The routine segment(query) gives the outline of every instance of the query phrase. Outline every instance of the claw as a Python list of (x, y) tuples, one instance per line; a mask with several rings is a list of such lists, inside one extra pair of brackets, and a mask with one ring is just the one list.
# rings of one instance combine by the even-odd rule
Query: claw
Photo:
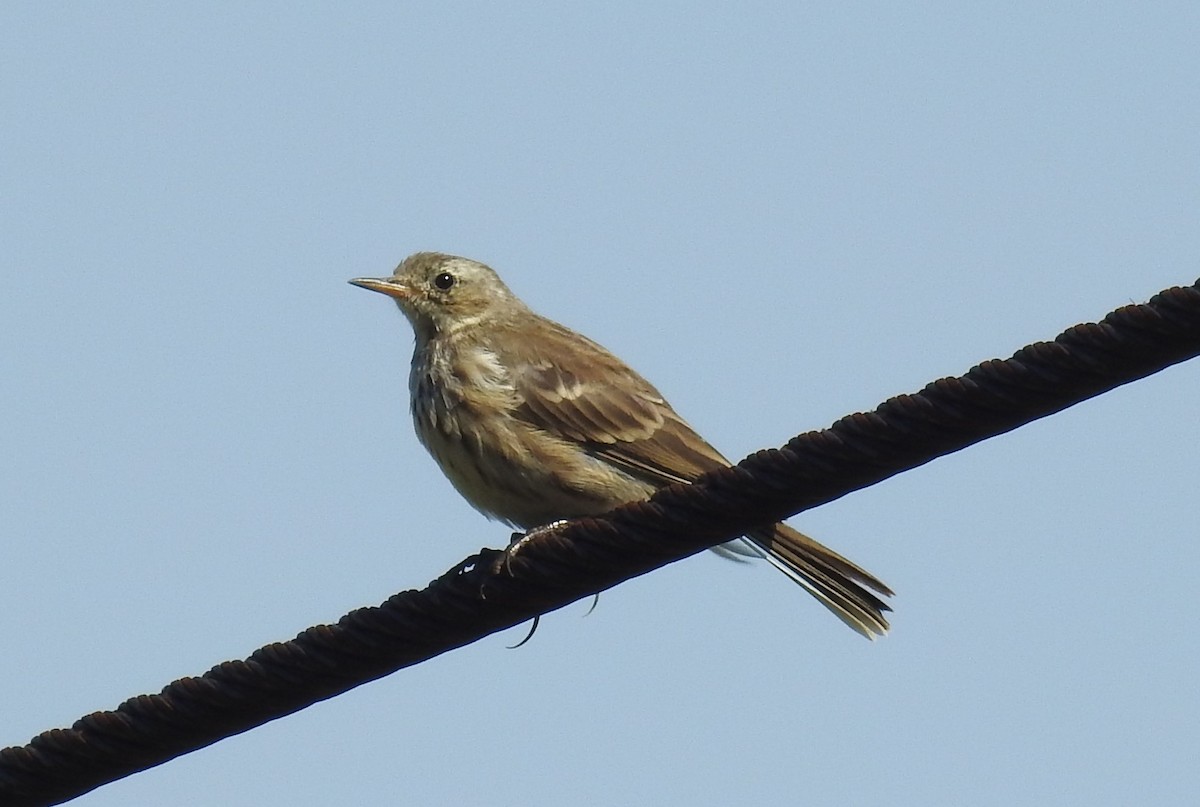
[(534, 616), (530, 629), (527, 635), (520, 642), (515, 645), (507, 647), (507, 649), (518, 649), (529, 641), (535, 633), (540, 621), (540, 616)]

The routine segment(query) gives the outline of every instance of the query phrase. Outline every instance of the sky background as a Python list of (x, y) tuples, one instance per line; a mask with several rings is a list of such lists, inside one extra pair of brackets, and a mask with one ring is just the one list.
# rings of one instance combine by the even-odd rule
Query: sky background
[[(833, 4), (596, 4), (210, 4), (203, 10), (156, 4), (5, 3), (0, 15), (0, 221), (3, 261), (0, 336), (0, 747), (121, 702), (432, 579), (480, 546), (503, 546), (509, 531), (477, 514), (454, 493), (413, 437), (405, 387), (412, 332), (391, 303), (344, 281), (384, 273), (413, 250), (441, 250), (488, 261), (532, 307), (602, 342), (652, 380), (712, 443), (736, 458), (862, 409), (1200, 276), (1200, 11), (1194, 3)], [(631, 582), (545, 619), (534, 641), (514, 652), (524, 629), (509, 631), (89, 794), (78, 804), (269, 805), (1185, 804), (1200, 790), (1196, 491), (1200, 478), (1200, 363), (1175, 368), (803, 515), (794, 522), (887, 580), (897, 591), (892, 635), (869, 644), (768, 567), (739, 567), (707, 553)]]

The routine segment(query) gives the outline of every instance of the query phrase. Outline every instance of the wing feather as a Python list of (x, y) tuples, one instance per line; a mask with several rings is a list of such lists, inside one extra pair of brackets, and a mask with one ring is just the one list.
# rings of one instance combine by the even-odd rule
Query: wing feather
[(514, 364), (513, 383), (522, 401), (515, 414), (538, 428), (561, 437), (583, 443), (586, 450), (613, 463), (635, 477), (656, 485), (691, 481), (705, 471), (730, 464), (675, 412), (655, 387), (602, 347), (567, 331), (548, 321), (547, 338), (521, 344)]

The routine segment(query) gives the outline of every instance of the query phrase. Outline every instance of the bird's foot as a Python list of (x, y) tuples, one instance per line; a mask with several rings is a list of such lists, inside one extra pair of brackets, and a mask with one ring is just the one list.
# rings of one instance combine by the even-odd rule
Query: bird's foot
[[(524, 532), (516, 532), (512, 533), (509, 545), (504, 552), (504, 569), (511, 577), (512, 573), (511, 560), (528, 541), (557, 528), (566, 523), (566, 520), (558, 520), (548, 524), (539, 526)], [(528, 634), (519, 642), (507, 649), (516, 649), (524, 645), (532, 638), (540, 623), (540, 615), (533, 619)]]
[(507, 573), (512, 575), (511, 560), (521, 549), (525, 544), (539, 536), (557, 529), (567, 522), (563, 520), (557, 520), (548, 524), (535, 527), (523, 533), (519, 532), (512, 533), (510, 543), (505, 552), (504, 566)]
[(451, 577), (464, 575), (480, 570), (488, 568), (491, 564), (495, 555), (502, 553), (498, 550), (483, 547), (477, 554), (470, 556), (449, 569), (444, 576)]
[[(558, 520), (548, 524), (535, 527), (524, 533), (518, 532), (512, 533), (509, 546), (505, 551), (504, 565), (507, 573), (512, 574), (510, 560), (526, 542), (540, 535), (555, 529), (566, 523), (566, 520)], [(593, 601), (584, 616), (590, 615), (598, 605), (599, 599), (598, 593), (593, 596)], [(537, 626), (536, 619), (529, 635), (512, 649), (521, 646), (531, 638)]]

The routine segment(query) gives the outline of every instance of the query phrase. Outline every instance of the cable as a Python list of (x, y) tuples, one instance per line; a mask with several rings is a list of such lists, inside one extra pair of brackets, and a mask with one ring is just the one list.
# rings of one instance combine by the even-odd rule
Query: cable
[(1200, 281), (1194, 286), (1165, 290), (1145, 304), (1119, 308), (1099, 323), (1075, 326), (1053, 341), (1028, 345), (1009, 359), (985, 361), (961, 377), (940, 379), (914, 394), (893, 397), (871, 412), (846, 416), (827, 429), (796, 436), (782, 448), (758, 451), (734, 467), (707, 473), (694, 484), (666, 487), (647, 501), (625, 505), (602, 517), (582, 519), (539, 533), (510, 558), (495, 550), (482, 550), (419, 591), (401, 592), (377, 607), (357, 609), (334, 624), (311, 627), (291, 641), (266, 645), (243, 661), (227, 661), (199, 677), (178, 679), (158, 694), (133, 697), (113, 711), (92, 713), (68, 728), (42, 732), (27, 745), (0, 750), (0, 806), (19, 807), (60, 803), (110, 782), (291, 713), (375, 679), (466, 644), (742, 534), (747, 529), (783, 519), (1200, 354)]

